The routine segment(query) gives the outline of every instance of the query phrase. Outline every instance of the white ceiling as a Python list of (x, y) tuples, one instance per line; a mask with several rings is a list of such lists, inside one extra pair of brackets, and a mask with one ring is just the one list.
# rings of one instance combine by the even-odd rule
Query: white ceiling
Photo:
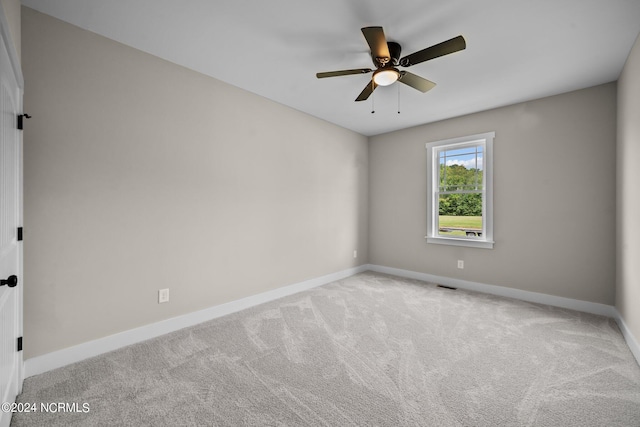
[[(640, 0), (269, 0), (22, 0), (22, 4), (91, 31), (368, 136), (609, 82), (617, 79), (640, 28)], [(435, 88), (424, 94), (402, 84), (379, 88), (374, 92), (375, 114), (371, 114), (372, 100), (357, 103), (353, 101), (370, 79), (371, 73), (316, 80), (315, 72), (373, 67), (360, 27), (383, 26), (387, 39), (401, 44), (405, 55), (462, 34), (468, 43), (466, 50), (416, 65), (407, 70), (438, 83)], [(397, 114), (399, 92), (401, 114)]]

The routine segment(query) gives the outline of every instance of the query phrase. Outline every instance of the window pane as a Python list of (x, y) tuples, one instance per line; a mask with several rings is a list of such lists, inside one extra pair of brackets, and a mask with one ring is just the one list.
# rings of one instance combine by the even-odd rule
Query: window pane
[(483, 165), (483, 153), (482, 146), (473, 146), (469, 147), (444, 150), (440, 150), (438, 154), (440, 167), (439, 176), (439, 192), (461, 191), (478, 190), (482, 189)]
[(482, 221), (482, 193), (467, 193), (463, 194), (439, 194), (439, 201), (438, 230), (438, 235), (443, 236), (481, 236), (483, 226)]

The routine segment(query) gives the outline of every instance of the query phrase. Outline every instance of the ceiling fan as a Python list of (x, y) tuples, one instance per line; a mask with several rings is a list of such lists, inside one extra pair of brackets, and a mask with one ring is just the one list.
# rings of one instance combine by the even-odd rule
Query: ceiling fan
[(316, 73), (316, 78), (322, 78), (374, 72), (371, 81), (362, 91), (355, 101), (363, 101), (369, 98), (377, 86), (387, 86), (397, 81), (405, 84), (424, 93), (433, 88), (435, 83), (407, 71), (398, 69), (397, 67), (409, 67), (429, 60), (465, 49), (466, 43), (463, 37), (459, 36), (400, 58), (401, 46), (395, 42), (387, 42), (382, 27), (366, 27), (361, 30), (371, 50), (372, 59), (376, 69), (365, 68)]

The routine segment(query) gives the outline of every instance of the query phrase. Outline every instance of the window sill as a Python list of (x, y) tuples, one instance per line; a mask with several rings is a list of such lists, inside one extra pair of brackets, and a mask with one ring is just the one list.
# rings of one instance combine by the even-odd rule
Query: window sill
[(490, 249), (493, 249), (494, 241), (484, 240), (475, 240), (460, 238), (436, 237), (432, 237), (426, 236), (427, 243), (446, 245), (461, 246)]

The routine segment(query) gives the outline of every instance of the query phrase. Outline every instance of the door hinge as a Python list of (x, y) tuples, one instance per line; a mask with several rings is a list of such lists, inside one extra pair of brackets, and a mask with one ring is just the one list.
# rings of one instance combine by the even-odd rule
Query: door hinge
[(22, 130), (23, 130), (23, 120), (24, 118), (29, 119), (33, 117), (28, 114), (24, 113), (17, 116), (17, 129)]
[(18, 227), (17, 230), (17, 241), (23, 241), (23, 227)]
[(23, 338), (22, 336), (17, 338), (17, 351), (19, 352), (23, 350)]

